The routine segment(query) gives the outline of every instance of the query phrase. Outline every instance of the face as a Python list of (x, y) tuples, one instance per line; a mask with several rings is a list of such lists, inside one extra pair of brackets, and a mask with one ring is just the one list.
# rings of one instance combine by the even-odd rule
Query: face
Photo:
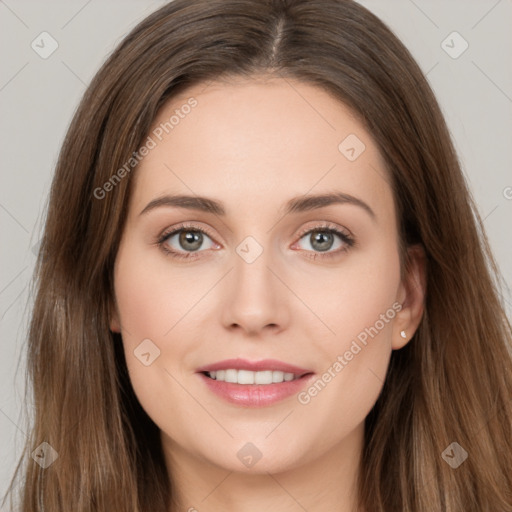
[[(232, 471), (276, 472), (308, 463), (327, 453), (341, 452), (361, 440), (364, 419), (374, 404), (382, 388), (391, 352), (405, 344), (412, 334), (406, 282), (401, 282), (395, 205), (384, 163), (370, 134), (342, 103), (313, 85), (279, 79), (253, 81), (235, 80), (191, 87), (162, 109), (146, 142), (149, 149), (134, 174), (128, 216), (115, 265), (115, 308), (110, 329), (121, 332), (131, 381), (141, 405), (161, 430), (165, 448)], [(261, 457), (253, 469), (246, 456)], [(399, 336), (404, 328), (408, 338)]]

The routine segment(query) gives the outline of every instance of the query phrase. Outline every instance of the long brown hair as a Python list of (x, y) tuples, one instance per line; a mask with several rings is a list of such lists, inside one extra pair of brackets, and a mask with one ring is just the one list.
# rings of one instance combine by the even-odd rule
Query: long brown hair
[[(133, 170), (128, 172), (99, 199), (96, 193), (124, 165), (144, 141), (160, 108), (167, 100), (190, 85), (229, 76), (254, 77), (263, 74), (306, 82), (323, 88), (350, 107), (373, 136), (387, 164), (397, 208), (402, 246), (421, 243), (427, 257), (427, 291), (424, 317), (413, 339), (403, 349), (393, 352), (383, 391), (366, 421), (363, 461), (359, 482), (361, 505), (369, 512), (498, 512), (512, 511), (512, 391), (511, 328), (499, 299), (499, 275), (475, 206), (464, 179), (443, 116), (426, 79), (406, 48), (377, 17), (352, 0), (174, 0), (146, 18), (122, 41), (91, 82), (69, 128), (56, 169), (35, 276), (36, 293), (28, 343), (28, 368), (34, 400), (34, 425), (14, 478), (22, 474), (20, 498), (23, 512), (147, 511), (168, 512), (173, 502), (173, 491), (163, 458), (158, 429), (137, 401), (129, 380), (119, 335), (109, 331), (109, 316), (113, 300), (113, 266), (125, 220)], [(44, 441), (58, 452), (59, 459), (44, 470), (29, 455)], [(468, 452), (468, 458), (456, 470), (444, 461), (442, 453), (455, 441)]]

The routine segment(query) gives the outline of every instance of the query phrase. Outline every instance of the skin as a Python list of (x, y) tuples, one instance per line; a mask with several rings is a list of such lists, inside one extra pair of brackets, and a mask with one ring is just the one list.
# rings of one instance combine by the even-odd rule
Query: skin
[[(115, 265), (115, 303), (110, 329), (121, 332), (131, 381), (142, 406), (161, 430), (161, 439), (177, 502), (173, 510), (208, 511), (356, 511), (356, 484), (363, 444), (364, 420), (381, 391), (392, 350), (400, 349), (409, 341), (422, 318), (425, 282), (423, 258), (418, 250), (411, 250), (411, 269), (401, 281), (395, 205), (387, 171), (374, 140), (346, 106), (316, 86), (279, 78), (260, 78), (197, 84), (165, 105), (153, 124), (155, 128), (192, 96), (199, 102), (145, 157), (135, 172), (127, 219)], [(402, 308), (308, 404), (300, 404), (296, 395), (267, 407), (249, 408), (232, 405), (210, 392), (196, 372), (199, 366), (234, 357), (258, 360), (270, 357), (306, 368), (321, 376), (366, 328), (371, 326), (397, 302)], [(361, 199), (374, 211), (375, 219), (356, 204), (334, 204), (318, 209), (283, 215), (283, 206), (291, 197), (332, 192), (337, 190)], [(163, 205), (141, 214), (148, 203), (168, 193), (207, 196), (224, 204), (225, 216)], [(179, 244), (179, 233), (163, 243), (169, 248), (196, 256), (190, 260), (173, 259), (156, 241), (163, 232), (185, 221), (208, 231), (198, 252)], [(301, 230), (323, 227), (326, 223), (354, 236), (356, 245), (338, 253), (345, 243), (335, 235), (328, 256), (314, 247), (311, 234), (301, 235)], [(337, 147), (350, 134), (355, 134), (367, 147), (355, 161), (349, 161)], [(248, 264), (235, 250), (248, 235), (254, 238), (264, 250), (254, 262)], [(143, 339), (151, 339), (161, 354), (147, 367), (133, 353)], [(243, 465), (236, 453), (250, 441), (263, 455), (251, 468)]]

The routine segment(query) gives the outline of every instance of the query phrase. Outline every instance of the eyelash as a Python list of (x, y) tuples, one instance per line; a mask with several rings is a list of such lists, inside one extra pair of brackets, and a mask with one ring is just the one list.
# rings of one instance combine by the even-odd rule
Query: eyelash
[[(322, 253), (323, 252), (315, 252), (311, 255), (311, 251), (307, 251), (307, 257), (314, 260), (318, 257), (323, 259), (335, 257), (347, 251), (356, 246), (356, 242), (352, 235), (340, 230), (332, 224), (325, 223), (302, 231), (298, 235), (300, 240), (306, 235), (316, 231), (333, 234), (338, 236), (344, 244), (344, 247), (335, 251)], [(182, 231), (192, 231), (199, 232), (206, 235), (213, 240), (213, 236), (208, 231), (201, 227), (186, 223), (182, 223), (168, 231), (164, 231), (158, 238), (156, 243), (165, 254), (173, 258), (184, 260), (194, 260), (197, 258), (196, 254), (202, 251), (186, 252), (184, 253), (169, 249), (166, 243), (170, 237)]]

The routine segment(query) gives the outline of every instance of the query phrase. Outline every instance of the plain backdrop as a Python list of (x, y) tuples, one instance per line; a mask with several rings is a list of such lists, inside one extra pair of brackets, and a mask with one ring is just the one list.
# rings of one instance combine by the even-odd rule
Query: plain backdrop
[[(148, 14), (163, 5), (163, 1), (139, 0), (108, 1), (92, 0), (32, 0), (0, 0), (0, 46), (2, 54), (0, 80), (1, 138), (0, 234), (2, 239), (0, 258), (0, 494), (5, 492), (26, 437), (27, 419), (24, 414), (24, 351), (30, 311), (29, 282), (32, 274), (45, 206), (57, 156), (67, 127), (80, 98), (96, 70), (126, 33)], [(442, 107), (491, 244), (504, 278), (503, 297), (509, 314), (512, 300), (508, 289), (512, 276), (510, 223), (512, 208), (512, 73), (510, 62), (512, 51), (512, 0), (360, 0), (391, 27), (412, 53), (425, 73)], [(42, 58), (41, 37), (45, 38), (45, 52), (57, 44), (57, 49), (46, 58)]]

